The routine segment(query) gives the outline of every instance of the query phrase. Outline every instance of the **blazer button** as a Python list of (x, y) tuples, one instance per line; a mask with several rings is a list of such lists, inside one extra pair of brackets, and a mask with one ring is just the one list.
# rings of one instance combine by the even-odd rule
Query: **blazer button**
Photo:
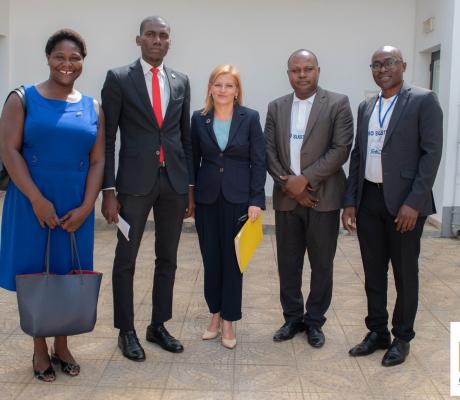
[(220, 168), (219, 171), (221, 173), (223, 173), (224, 169), (225, 168)]
[(160, 151), (158, 149), (155, 153), (156, 155), (160, 155)]
[(219, 156), (222, 157), (223, 157), (223, 153), (220, 153)]

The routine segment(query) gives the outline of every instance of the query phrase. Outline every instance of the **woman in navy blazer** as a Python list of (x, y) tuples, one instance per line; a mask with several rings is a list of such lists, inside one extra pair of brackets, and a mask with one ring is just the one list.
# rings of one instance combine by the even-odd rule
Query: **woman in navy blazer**
[(195, 218), (204, 267), (204, 293), (212, 318), (203, 335), (203, 340), (216, 338), (221, 328), (222, 332), (222, 344), (228, 348), (235, 348), (236, 342), (231, 321), (241, 320), (242, 275), (239, 269), (234, 247), (234, 238), (244, 223), (245, 214), (254, 222), (265, 207), (265, 197), (264, 188), (266, 176), (265, 161), (265, 142), (257, 111), (242, 106), (243, 92), (239, 73), (233, 65), (219, 65), (211, 73), (208, 84), (208, 91), (204, 109), (193, 113), (191, 127), (194, 165), (196, 177), (195, 190), (195, 199), (196, 203)]

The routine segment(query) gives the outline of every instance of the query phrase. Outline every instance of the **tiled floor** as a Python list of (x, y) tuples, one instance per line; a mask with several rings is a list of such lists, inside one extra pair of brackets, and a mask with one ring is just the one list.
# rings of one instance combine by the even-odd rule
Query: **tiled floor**
[[(362, 268), (356, 238), (341, 235), (335, 263), (333, 303), (325, 327), (326, 345), (320, 350), (310, 348), (303, 333), (284, 343), (274, 343), (271, 338), (273, 333), (283, 322), (278, 296), (278, 280), (276, 266), (275, 237), (267, 234), (244, 278), (243, 319), (237, 323), (238, 345), (234, 351), (223, 348), (218, 340), (203, 342), (200, 338), (209, 318), (203, 295), (203, 274), (196, 234), (184, 233), (181, 240), (175, 291), (173, 318), (167, 325), (168, 329), (184, 342), (185, 350), (182, 354), (170, 354), (144, 340), (145, 329), (149, 321), (151, 306), (153, 231), (146, 232), (138, 259), (135, 286), (136, 327), (147, 354), (147, 361), (143, 363), (130, 362), (121, 356), (116, 346), (116, 333), (112, 324), (111, 269), (115, 245), (115, 231), (98, 229), (96, 236), (95, 264), (97, 270), (104, 272), (97, 325), (93, 333), (71, 338), (70, 345), (82, 368), (81, 376), (70, 379), (59, 372), (55, 384), (45, 384), (33, 379), (31, 367), (32, 341), (20, 331), (14, 293), (0, 291), (0, 399), (9, 399), (162, 399), (166, 400), (181, 399), (235, 399), (320, 400), (333, 399), (424, 400), (445, 399), (449, 398), (449, 321), (460, 320), (460, 247), (457, 240), (435, 238), (430, 233), (423, 238), (420, 271), (421, 285), (419, 311), (416, 323), (417, 338), (412, 342), (411, 352), (406, 363), (398, 367), (384, 368), (379, 365), (383, 352), (356, 359), (348, 357), (347, 350), (363, 338), (365, 331), (363, 321), (366, 311)], [(304, 280), (305, 295), (309, 284), (308, 262), (306, 262)], [(395, 291), (390, 283), (389, 304), (394, 305)]]

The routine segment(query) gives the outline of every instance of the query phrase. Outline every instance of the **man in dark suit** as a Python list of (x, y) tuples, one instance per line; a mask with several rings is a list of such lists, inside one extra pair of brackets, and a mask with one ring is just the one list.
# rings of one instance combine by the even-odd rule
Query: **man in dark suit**
[[(280, 282), (280, 298), (286, 323), (275, 333), (273, 340), (280, 341), (290, 339), (297, 333), (306, 329), (309, 344), (315, 347), (322, 347), (325, 341), (321, 326), (326, 322), (325, 314), (331, 302), (333, 275), (333, 263), (338, 239), (341, 201), (344, 193), (346, 178), (342, 166), (347, 161), (353, 140), (353, 118), (347, 96), (322, 89), (318, 85), (320, 70), (316, 56), (310, 51), (300, 50), (293, 53), (288, 60), (288, 77), (295, 92), (275, 100), (269, 104), (265, 129), (267, 145), (267, 168), (274, 181), (273, 204), (275, 212), (278, 266)], [(310, 260), (311, 272), (310, 291), (305, 308), (302, 293), (302, 271), (306, 249)]]
[[(342, 218), (343, 225), (350, 233), (357, 229), (365, 276), (365, 287), (368, 305), (368, 315), (365, 320), (369, 332), (361, 343), (349, 350), (350, 356), (362, 356), (370, 354), (379, 349), (388, 349), (382, 360), (382, 365), (391, 366), (403, 363), (409, 352), (409, 341), (415, 337), (414, 324), (418, 302), (418, 261), (422, 231), (427, 216), (435, 212), (432, 191), (442, 152), (442, 112), (435, 94), (430, 91), (412, 86), (402, 81), (406, 65), (399, 49), (391, 46), (383, 46), (372, 55), (371, 68), (374, 80), (382, 90), (378, 95), (362, 102), (359, 107), (355, 145), (351, 157), (349, 174)], [(392, 322), (394, 339), (392, 343), (388, 327), (387, 296), (388, 264), (391, 259), (397, 295)]]
[[(108, 71), (102, 91), (102, 100), (106, 121), (106, 159), (102, 211), (108, 223), (118, 222), (118, 212), (130, 225), (129, 241), (119, 232), (113, 270), (113, 286), (115, 327), (120, 330), (118, 342), (124, 356), (132, 360), (141, 361), (145, 359), (145, 353), (137, 338), (134, 326), (133, 297), (133, 281), (136, 259), (148, 215), (153, 207), (155, 226), (155, 250), (156, 256), (152, 300), (152, 320), (147, 329), (146, 339), (172, 352), (181, 352), (183, 348), (180, 342), (169, 334), (163, 323), (171, 318), (178, 245), (184, 216), (191, 216), (194, 210), (193, 189), (194, 178), (191, 151), (190, 124), (190, 88), (187, 76), (162, 65), (170, 45), (170, 27), (162, 17), (148, 17), (142, 21), (136, 43), (141, 49), (142, 58), (129, 65)], [(117, 128), (119, 128), (121, 141), (118, 172), (116, 178), (114, 157)]]

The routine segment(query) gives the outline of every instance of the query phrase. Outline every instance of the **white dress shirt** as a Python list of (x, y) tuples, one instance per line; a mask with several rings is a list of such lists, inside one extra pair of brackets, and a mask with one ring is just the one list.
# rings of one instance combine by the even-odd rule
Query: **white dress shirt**
[(296, 175), (300, 175), (301, 173), (300, 155), (306, 128), (316, 93), (304, 100), (300, 99), (294, 94), (291, 112), (291, 121), (290, 144), (290, 168)]
[[(168, 79), (164, 70), (163, 62), (161, 65), (157, 67), (159, 69), (158, 74), (160, 90), (161, 102), (163, 119), (165, 116), (166, 110), (169, 103), (170, 94), (170, 90), (169, 86)], [(153, 74), (150, 70), (154, 67), (148, 63), (143, 59), (141, 57), (140, 61), (143, 71), (147, 89), (149, 96), (151, 105), (153, 104), (152, 99), (152, 82)]]
[[(367, 152), (365, 170), (365, 179), (375, 183), (383, 183), (381, 154), (388, 126), (394, 109), (397, 102), (396, 95), (386, 99), (382, 97), (381, 92), (370, 117), (368, 128), (368, 137)], [(381, 99), (381, 104), (380, 117), (379, 114), (379, 107), (380, 97)], [(384, 122), (381, 127), (380, 122)]]

